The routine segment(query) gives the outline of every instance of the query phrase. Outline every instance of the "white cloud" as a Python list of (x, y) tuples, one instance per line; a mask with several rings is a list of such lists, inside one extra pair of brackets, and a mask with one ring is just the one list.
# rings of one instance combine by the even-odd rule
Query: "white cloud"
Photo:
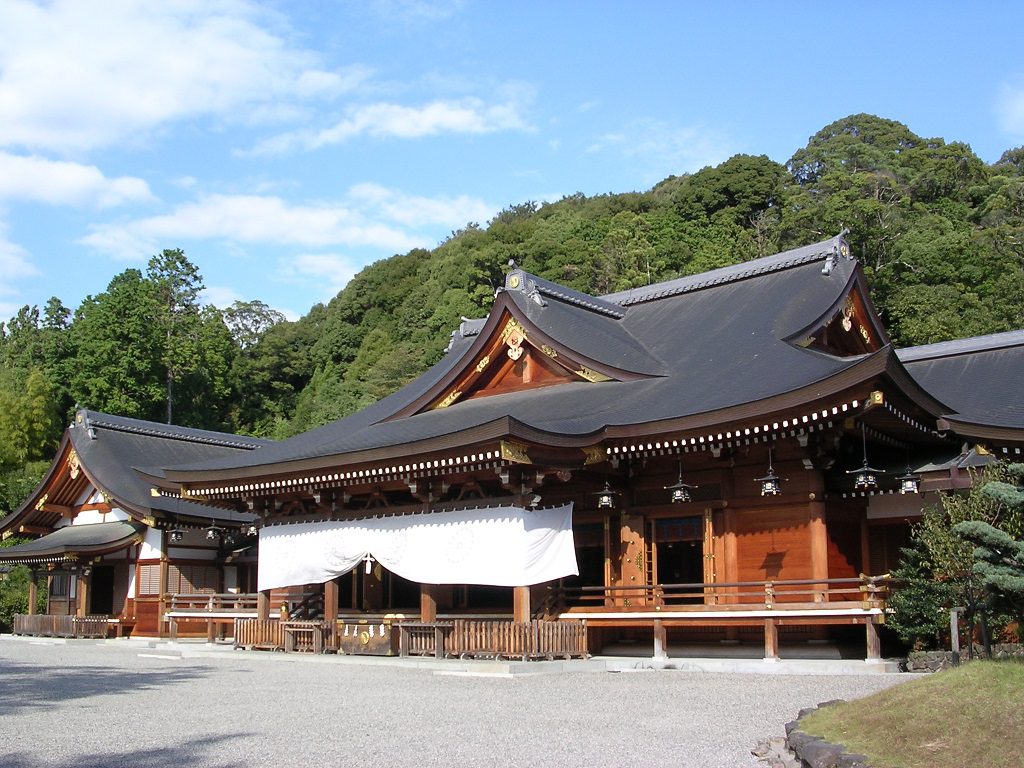
[(471, 198), (438, 199), (410, 196), (376, 185), (354, 186), (343, 200), (296, 205), (274, 195), (211, 195), (180, 205), (167, 214), (93, 226), (80, 243), (121, 258), (135, 259), (158, 250), (160, 242), (190, 240), (218, 239), (236, 243), (317, 247), (333, 246), (368, 247), (394, 253), (432, 244), (437, 239), (415, 230), (419, 227), (432, 228), (461, 226), (471, 220), (482, 221), (494, 212), (494, 208)]
[(154, 199), (148, 185), (144, 180), (133, 177), (108, 178), (95, 166), (66, 161), (56, 161), (36, 156), (16, 155), (0, 151), (0, 199), (39, 202), (56, 205), (79, 205), (103, 208), (131, 202), (146, 202)]
[(636, 120), (621, 131), (606, 133), (586, 148), (588, 153), (617, 153), (639, 166), (647, 181), (653, 182), (661, 179), (668, 173), (676, 174), (696, 171), (704, 167), (722, 162), (734, 153), (722, 135), (694, 126), (681, 127), (654, 120)]
[(441, 225), (451, 228), (461, 227), (470, 222), (484, 223), (496, 213), (496, 209), (480, 200), (464, 195), (453, 198), (431, 198), (404, 194), (373, 183), (353, 185), (349, 192), (349, 197), (363, 208), (382, 214), (385, 219), (411, 227)]
[(1014, 83), (1004, 83), (1000, 88), (997, 98), (995, 110), (998, 117), (1001, 129), (1013, 137), (1024, 137), (1024, 78)]
[(344, 288), (361, 267), (356, 261), (338, 253), (307, 253), (279, 262), (279, 274), (282, 278), (291, 282), (307, 283), (315, 286), (321, 300), (329, 300)]
[(243, 297), (236, 291), (232, 288), (225, 286), (206, 286), (200, 294), (200, 300), (202, 304), (211, 305), (220, 309), (224, 309), (230, 306), (236, 301), (244, 301)]
[[(39, 272), (29, 259), (28, 251), (7, 239), (7, 225), (0, 220), (0, 321), (12, 317), (25, 302), (18, 302), (16, 298), (19, 294), (14, 284), (18, 279), (36, 276)], [(15, 301), (4, 300), (15, 297)]]
[(209, 116), (232, 120), (272, 119), (291, 114), (297, 99), (334, 97), (354, 87), (369, 75), (361, 68), (335, 72), (324, 70), (313, 53), (292, 46), (273, 29), (281, 20), (270, 11), (246, 0), (178, 0), (162, 4), (137, 0), (106, 0), (100, 5), (69, 0), (40, 4), (23, 0), (6, 0), (0, 7), (0, 115), (0, 145), (63, 153), (92, 149), (138, 138), (169, 122)]
[(408, 106), (383, 102), (353, 107), (348, 110), (345, 118), (324, 129), (295, 131), (277, 135), (261, 142), (252, 150), (252, 154), (276, 154), (295, 149), (313, 150), (330, 145), (338, 144), (362, 135), (378, 138), (412, 139), (442, 134), (483, 134), (513, 130), (529, 130), (529, 125), (524, 116), (524, 106), (518, 98), (511, 98), (499, 103), (489, 104), (478, 98), (469, 97), (457, 100), (438, 100), (422, 106)]

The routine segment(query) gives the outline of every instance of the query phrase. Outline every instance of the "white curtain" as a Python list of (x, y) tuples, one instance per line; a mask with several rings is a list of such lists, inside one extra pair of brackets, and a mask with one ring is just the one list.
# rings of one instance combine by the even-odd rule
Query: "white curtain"
[(513, 507), (484, 508), (356, 520), (272, 526), (260, 530), (258, 588), (262, 590), (301, 584), (322, 583), (347, 572), (371, 557), (389, 570), (414, 582), (433, 584), (475, 584), (505, 586), (524, 586), (578, 574), (571, 524), (572, 503), (560, 507), (536, 510)]

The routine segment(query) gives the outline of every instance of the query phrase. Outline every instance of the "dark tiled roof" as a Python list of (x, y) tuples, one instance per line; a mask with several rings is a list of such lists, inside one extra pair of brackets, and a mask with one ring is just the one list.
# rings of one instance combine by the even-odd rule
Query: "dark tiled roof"
[(850, 259), (849, 247), (840, 236), (830, 240), (706, 272), (656, 284), (636, 288), (607, 295), (603, 299), (623, 306), (627, 306), (742, 280), (817, 261), (825, 269), (827, 260), (831, 269), (842, 258)]
[(981, 425), (1024, 429), (1024, 330), (1003, 333), (898, 350), (898, 355), (908, 371), (921, 386), (955, 411), (956, 420)]
[(143, 469), (152, 474), (159, 474), (160, 470), (149, 469), (185, 463), (199, 463), (247, 453), (260, 446), (270, 445), (271, 441), (156, 423), (85, 410), (80, 410), (69, 430), (71, 441), (89, 477), (116, 501), (138, 512), (156, 512), (222, 520), (228, 518), (241, 521), (248, 516), (188, 501), (151, 496), (151, 483), (129, 467)]
[(131, 539), (143, 532), (147, 527), (140, 523), (125, 521), (116, 521), (94, 524), (66, 526), (33, 541), (6, 548), (0, 548), (0, 562), (16, 562), (57, 557), (68, 553), (85, 554), (99, 554), (117, 549), (128, 544)]
[[(834, 311), (855, 280), (858, 269), (843, 241), (834, 240), (710, 274), (701, 286), (689, 278), (650, 288), (641, 299), (633, 296), (620, 319), (577, 294), (557, 298), (554, 291), (540, 290), (541, 300), (533, 298), (530, 291), (505, 291), (513, 307), (551, 338), (615, 367), (645, 374), (636, 380), (570, 383), (467, 400), (447, 408), (386, 420), (425, 394), (458, 366), (476, 338), (459, 335), (440, 363), (404, 389), (358, 413), (302, 435), (248, 453), (206, 463), (175, 467), (177, 478), (189, 471), (210, 471), (259, 466), (387, 448), (462, 432), (499, 429), (507, 418), (537, 430), (566, 437), (591, 435), (608, 428), (686, 417), (763, 400), (810, 387), (863, 362), (865, 356), (840, 358), (792, 345), (785, 340)], [(821, 396), (830, 391), (823, 383)]]
[(598, 298), (552, 282), (517, 269), (506, 275), (505, 290), (516, 290), (528, 296), (535, 292), (544, 297), (549, 297), (565, 303), (603, 314), (620, 320), (625, 314), (625, 308), (605, 298)]

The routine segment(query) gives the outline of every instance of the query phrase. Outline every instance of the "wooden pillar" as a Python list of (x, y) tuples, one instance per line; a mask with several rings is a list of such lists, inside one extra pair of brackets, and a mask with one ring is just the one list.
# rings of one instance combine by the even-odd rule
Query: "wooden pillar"
[[(721, 535), (722, 543), (721, 548), (723, 563), (718, 563), (718, 572), (724, 575), (724, 582), (729, 583), (739, 582), (737, 524), (737, 511), (733, 508), (726, 507), (722, 512), (722, 531)], [(737, 603), (740, 599), (734, 595), (722, 599), (727, 603)], [(719, 591), (727, 594), (737, 592), (738, 588), (732, 587)]]
[(323, 586), (324, 612), (324, 619), (327, 625), (327, 640), (331, 648), (336, 648), (334, 638), (337, 626), (339, 599), (339, 583), (337, 578), (325, 582)]
[(265, 621), (270, 619), (270, 600), (271, 590), (263, 590), (258, 592), (257, 597), (257, 619)]
[(869, 621), (866, 625), (866, 641), (867, 648), (866, 661), (877, 661), (881, 659), (881, 650), (879, 629), (876, 623)]
[(159, 573), (159, 588), (158, 615), (157, 619), (158, 627), (158, 636), (164, 637), (164, 616), (168, 608), (167, 601), (167, 593), (169, 581), (169, 562), (166, 554), (167, 540), (167, 532), (162, 532), (163, 539), (164, 553), (161, 557)]
[(514, 605), (513, 610), (513, 621), (517, 623), (528, 623), (531, 618), (530, 586), (518, 586), (513, 588)]
[(871, 558), (870, 535), (870, 529), (866, 517), (860, 521), (861, 547), (861, 562), (860, 573), (871, 575), (882, 575), (871, 573)]
[(437, 589), (438, 585), (426, 584), (421, 584), (420, 599), (420, 618), (421, 622), (435, 622), (437, 619)]
[[(826, 580), (829, 574), (828, 565), (828, 539), (825, 518), (824, 503), (815, 501), (809, 504), (809, 522), (811, 578)], [(824, 592), (827, 584), (814, 585), (814, 589)], [(814, 599), (816, 603), (824, 600), (824, 595), (815, 594)]]
[(89, 576), (84, 573), (81, 569), (78, 573), (76, 616), (83, 617), (88, 614), (89, 586)]
[(38, 572), (35, 570), (31, 570), (28, 588), (28, 615), (35, 615), (37, 610), (38, 596)]
[(667, 658), (667, 631), (661, 619), (654, 619), (653, 626), (654, 659), (663, 659)]
[(778, 642), (778, 629), (774, 618), (764, 619), (764, 640), (765, 650), (764, 657), (765, 661), (779, 661)]

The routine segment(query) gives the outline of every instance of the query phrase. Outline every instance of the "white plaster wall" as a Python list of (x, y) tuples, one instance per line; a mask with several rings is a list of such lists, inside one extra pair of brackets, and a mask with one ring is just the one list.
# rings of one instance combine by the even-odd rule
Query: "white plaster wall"
[(163, 551), (162, 542), (162, 531), (154, 528), (147, 528), (144, 541), (141, 546), (139, 554), (139, 559), (157, 559), (161, 557)]

